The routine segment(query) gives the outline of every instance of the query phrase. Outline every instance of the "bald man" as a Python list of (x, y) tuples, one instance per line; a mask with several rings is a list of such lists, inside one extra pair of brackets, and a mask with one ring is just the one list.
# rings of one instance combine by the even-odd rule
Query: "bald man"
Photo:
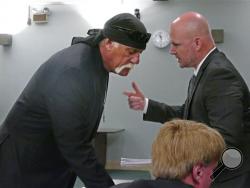
[(250, 97), (249, 90), (244, 80), (234, 66), (226, 56), (216, 48), (215, 43), (211, 34), (211, 30), (207, 21), (202, 15), (196, 12), (187, 12), (175, 19), (170, 26), (170, 35), (171, 41), (170, 54), (175, 56), (180, 67), (183, 68), (194, 68), (194, 73), (190, 81), (186, 99), (184, 104), (180, 106), (172, 106), (165, 104), (146, 98), (135, 82), (132, 85), (134, 91), (125, 93), (128, 97), (129, 108), (144, 111), (143, 120), (163, 123), (174, 118), (179, 118), (198, 121), (205, 123), (211, 127), (217, 129), (223, 136), (228, 147), (237, 147), (243, 154), (243, 163), (241, 167), (235, 170), (224, 170), (215, 180), (213, 187), (220, 188), (245, 188), (250, 186), (250, 162), (249, 158), (250, 154), (250, 131), (249, 124), (246, 123), (245, 118), (250, 105)]

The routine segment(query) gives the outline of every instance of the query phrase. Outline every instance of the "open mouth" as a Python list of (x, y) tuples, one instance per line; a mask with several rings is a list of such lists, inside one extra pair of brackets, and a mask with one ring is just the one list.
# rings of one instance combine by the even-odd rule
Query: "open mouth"
[(116, 68), (115, 68), (114, 72), (118, 74), (121, 74), (119, 73), (126, 71), (124, 70), (128, 71), (128, 74), (131, 70), (132, 68), (133, 70), (134, 64), (128, 63), (130, 64), (126, 64), (118, 67)]

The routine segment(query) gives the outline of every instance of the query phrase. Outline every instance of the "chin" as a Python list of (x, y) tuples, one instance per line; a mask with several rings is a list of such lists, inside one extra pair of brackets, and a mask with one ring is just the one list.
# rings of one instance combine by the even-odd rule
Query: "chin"
[(186, 68), (188, 66), (182, 65), (184, 64), (179, 64), (179, 67), (182, 68)]

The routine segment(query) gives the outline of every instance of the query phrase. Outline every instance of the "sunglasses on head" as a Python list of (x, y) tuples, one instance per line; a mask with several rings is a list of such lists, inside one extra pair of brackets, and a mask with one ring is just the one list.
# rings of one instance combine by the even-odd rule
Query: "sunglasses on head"
[(101, 29), (89, 29), (87, 33), (89, 35), (95, 35), (101, 31)]
[(150, 38), (151, 34), (149, 33), (144, 33), (134, 30), (126, 28), (120, 26), (112, 25), (111, 27), (114, 29), (124, 32), (125, 32), (130, 39), (136, 42), (143, 43), (147, 43)]

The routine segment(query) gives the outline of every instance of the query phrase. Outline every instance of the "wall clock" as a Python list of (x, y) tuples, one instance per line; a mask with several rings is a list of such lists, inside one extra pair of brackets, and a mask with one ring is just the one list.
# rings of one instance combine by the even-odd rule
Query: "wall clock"
[(157, 30), (153, 33), (152, 37), (152, 41), (155, 46), (159, 48), (164, 48), (169, 44), (170, 40), (170, 38), (168, 32), (164, 30)]

